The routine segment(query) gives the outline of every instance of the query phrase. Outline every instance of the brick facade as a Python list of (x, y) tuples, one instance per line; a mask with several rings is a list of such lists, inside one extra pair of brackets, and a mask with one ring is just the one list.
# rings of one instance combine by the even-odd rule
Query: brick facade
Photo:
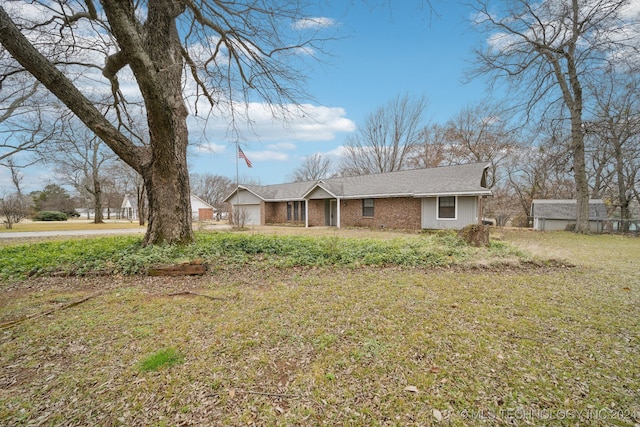
[(325, 199), (318, 199), (316, 200), (308, 200), (308, 206), (309, 204), (308, 213), (308, 222), (309, 226), (323, 226), (327, 225), (325, 217)]
[[(264, 224), (283, 224), (287, 223), (294, 224), (305, 224), (304, 215), (304, 203), (299, 201), (293, 202), (263, 202), (264, 208)], [(298, 221), (295, 220), (295, 214), (293, 206), (290, 208), (292, 209), (291, 216), (291, 220), (287, 220), (287, 207), (288, 203), (298, 203)]]
[[(421, 229), (421, 199), (397, 197), (399, 198), (374, 199), (374, 217), (363, 217), (362, 199), (355, 199), (341, 200), (341, 227), (359, 227), (405, 229)], [(262, 203), (264, 224), (278, 224), (293, 223), (304, 224), (305, 220), (293, 221), (287, 221), (287, 202)], [(327, 209), (326, 204), (329, 200), (323, 199), (308, 200), (308, 223), (310, 227), (327, 225), (326, 213)]]
[(265, 204), (265, 213), (264, 218), (265, 224), (282, 224), (286, 222), (286, 202), (270, 202)]
[(374, 213), (373, 217), (363, 217), (362, 199), (341, 200), (341, 227), (358, 227), (381, 228), (406, 229), (421, 229), (421, 199), (417, 198), (410, 198), (398, 197), (396, 198), (386, 198), (374, 199)]

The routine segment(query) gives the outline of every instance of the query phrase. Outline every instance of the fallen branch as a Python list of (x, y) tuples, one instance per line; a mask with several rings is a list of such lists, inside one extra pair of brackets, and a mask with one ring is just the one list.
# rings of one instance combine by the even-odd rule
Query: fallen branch
[(0, 329), (8, 329), (8, 328), (24, 322), (28, 320), (36, 319), (42, 317), (55, 313), (55, 312), (65, 310), (69, 308), (74, 307), (102, 294), (102, 292), (97, 292), (81, 299), (52, 309), (45, 312), (34, 315), (29, 316), (25, 316), (11, 321), (0, 323)]
[(225, 300), (225, 298), (209, 296), (209, 295), (202, 294), (190, 291), (178, 291), (180, 292), (176, 292), (172, 293), (166, 295), (168, 296), (172, 296), (189, 295), (198, 296), (212, 300)]

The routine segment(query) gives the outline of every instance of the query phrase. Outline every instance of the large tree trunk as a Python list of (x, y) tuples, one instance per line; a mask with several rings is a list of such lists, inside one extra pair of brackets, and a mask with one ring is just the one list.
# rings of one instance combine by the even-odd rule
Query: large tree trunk
[(94, 145), (94, 149), (92, 161), (92, 171), (93, 191), (95, 212), (94, 219), (94, 224), (100, 224), (104, 223), (103, 218), (103, 214), (102, 193), (100, 177), (99, 178), (97, 163), (97, 145)]
[(142, 26), (136, 17), (133, 3), (119, 0), (104, 0), (102, 4), (112, 30), (121, 50), (119, 58), (124, 61), (121, 66), (129, 65), (135, 76), (144, 100), (150, 132), (150, 147), (137, 146), (114, 126), (80, 91), (69, 79), (35, 48), (17, 28), (4, 9), (0, 5), (0, 42), (22, 66), (41, 82), (72, 111), (122, 159), (143, 176), (148, 196), (151, 217), (144, 243), (187, 243), (193, 240), (186, 152), (188, 135), (186, 123), (187, 111), (182, 98), (181, 83), (183, 60), (175, 20), (181, 14), (181, 3), (170, 0), (149, 0), (148, 5), (148, 17)]
[(590, 233), (589, 220), (589, 190), (586, 169), (584, 139), (584, 135), (582, 127), (582, 118), (576, 119), (572, 117), (572, 145), (573, 159), (574, 179), (576, 187), (577, 208), (576, 217), (576, 222), (575, 233)]
[(150, 161), (138, 169), (143, 178), (149, 207), (149, 223), (143, 244), (172, 243), (186, 244), (193, 240), (190, 199), (190, 190), (186, 156), (188, 143), (187, 118), (188, 113), (183, 99), (182, 86), (183, 58), (175, 19), (180, 14), (182, 5), (172, 0), (149, 0), (148, 13), (142, 38), (130, 3), (110, 0), (103, 3), (113, 30), (135, 76), (146, 105), (151, 151)]
[(574, 176), (577, 196), (577, 211), (575, 233), (589, 233), (589, 190), (586, 169), (583, 121), (582, 117), (583, 109), (583, 95), (576, 60), (576, 50), (580, 33), (578, 26), (580, 21), (579, 17), (580, 7), (577, 0), (572, 0), (572, 19), (573, 25), (571, 41), (568, 46), (568, 54), (566, 58), (568, 79), (573, 97), (563, 89), (566, 104), (570, 110), (571, 120), (571, 130)]
[[(142, 172), (149, 204), (149, 222), (144, 244), (168, 242), (177, 243), (190, 243), (193, 239), (190, 197), (190, 190), (187, 160), (188, 133), (186, 120), (188, 114), (182, 94), (182, 54), (174, 16), (178, 14), (181, 5), (171, 0), (149, 1), (149, 11), (147, 24), (146, 51), (157, 68), (162, 71), (154, 74), (141, 73), (142, 79), (150, 77), (149, 81), (141, 84), (143, 95), (147, 104), (147, 117), (149, 125), (152, 155), (152, 162)], [(168, 9), (176, 13), (167, 13)]]
[(100, 181), (96, 180), (94, 183), (94, 208), (95, 212), (94, 217), (94, 224), (100, 224), (104, 223), (103, 218), (103, 213), (102, 194)]
[(620, 141), (616, 138), (614, 139), (615, 167), (616, 176), (618, 184), (618, 195), (620, 207), (620, 216), (622, 221), (620, 230), (624, 232), (629, 232), (629, 220), (631, 216), (629, 208), (630, 201), (627, 195), (627, 189), (625, 184), (624, 165), (624, 160)]
[[(169, 242), (174, 243), (190, 243), (193, 239), (189, 183), (186, 155), (186, 122), (185, 124), (184, 148), (180, 149), (176, 147), (176, 151), (180, 151), (171, 162), (154, 161), (150, 168), (143, 173), (143, 177), (149, 206), (149, 222), (144, 240), (144, 244)], [(139, 217), (144, 218), (142, 209)], [(177, 142), (171, 145), (177, 146)]]
[(146, 222), (147, 216), (147, 202), (146, 191), (144, 185), (137, 185), (137, 195), (138, 217), (139, 225), (144, 226)]

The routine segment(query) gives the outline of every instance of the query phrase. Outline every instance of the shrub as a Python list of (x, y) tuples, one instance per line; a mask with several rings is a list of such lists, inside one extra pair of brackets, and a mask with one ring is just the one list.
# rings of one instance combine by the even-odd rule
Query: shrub
[(33, 219), (35, 221), (66, 221), (68, 218), (66, 214), (61, 212), (55, 211), (41, 211), (36, 214)]

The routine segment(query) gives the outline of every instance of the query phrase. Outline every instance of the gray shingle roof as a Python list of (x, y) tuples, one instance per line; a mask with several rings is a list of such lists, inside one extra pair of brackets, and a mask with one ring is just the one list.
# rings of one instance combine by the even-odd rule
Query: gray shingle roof
[[(540, 218), (566, 220), (576, 220), (577, 200), (573, 199), (534, 199), (532, 202), (532, 208), (531, 213), (533, 217)], [(605, 219), (607, 215), (606, 207), (604, 203), (601, 199), (591, 199), (589, 202), (589, 220), (601, 219)]]
[(490, 195), (491, 191), (483, 186), (484, 174), (488, 165), (484, 163), (475, 163), (470, 164), (412, 170), (348, 177), (331, 178), (318, 181), (292, 183), (262, 186), (248, 185), (241, 185), (240, 188), (245, 188), (266, 201), (301, 200), (314, 189), (319, 187), (336, 197), (345, 198), (413, 197), (420, 197), (444, 195)]
[(294, 183), (288, 183), (263, 186), (255, 185), (240, 185), (241, 188), (245, 188), (258, 196), (264, 200), (273, 201), (298, 200), (302, 200), (305, 193), (317, 183), (315, 182), (296, 182)]

